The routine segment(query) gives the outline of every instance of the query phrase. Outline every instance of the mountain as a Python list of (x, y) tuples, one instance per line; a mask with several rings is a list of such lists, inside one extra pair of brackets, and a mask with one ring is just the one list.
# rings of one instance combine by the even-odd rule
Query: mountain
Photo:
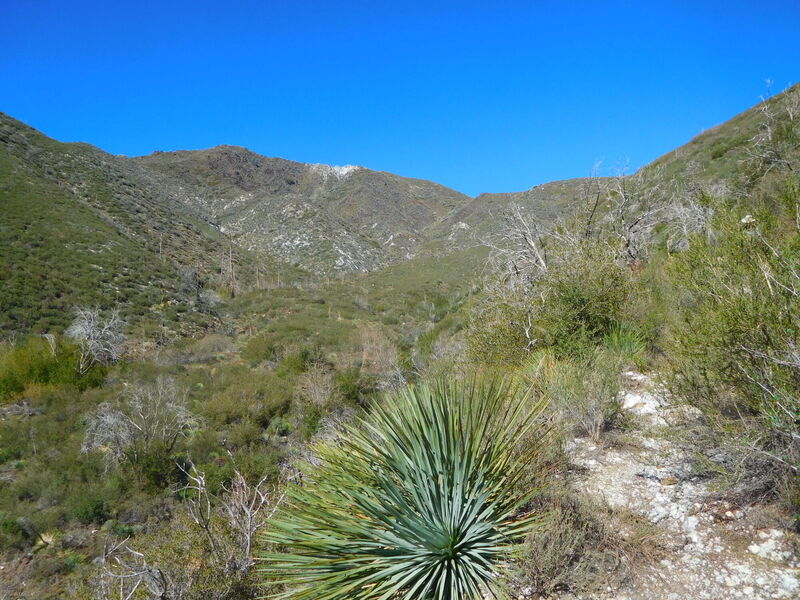
[(317, 272), (344, 271), (367, 271), (414, 256), (428, 236), (428, 231), (457, 207), (471, 200), (468, 196), (429, 181), (408, 178), (355, 166), (333, 167), (326, 165), (301, 163), (262, 156), (240, 147), (222, 146), (203, 151), (160, 152), (130, 161), (169, 178), (170, 194), (191, 209), (203, 215), (243, 247), (253, 251), (269, 253)]
[[(88, 303), (121, 307), (128, 318), (187, 323), (181, 313), (203, 322), (196, 300), (197, 289), (263, 287), (265, 278), (271, 281), (373, 271), (404, 262), (431, 266), (431, 260), (476, 247), (502, 227), (502, 213), (516, 203), (539, 219), (551, 221), (572, 213), (603, 178), (588, 178), (551, 182), (515, 193), (486, 193), (473, 198), (435, 183), (355, 166), (334, 167), (262, 156), (243, 148), (227, 145), (199, 151), (158, 152), (142, 157), (113, 156), (85, 143), (60, 143), (0, 112), (0, 284), (0, 329), (35, 329), (43, 331), (64, 326), (71, 306)], [(798, 149), (781, 144), (781, 123), (799, 114), (797, 86), (707, 131), (641, 169), (636, 175), (648, 201), (678, 201), (691, 188), (734, 190), (748, 177), (752, 156), (764, 151), (765, 124), (771, 127), (770, 160), (785, 160), (780, 156), (796, 156)]]
[(237, 285), (254, 286), (270, 279), (285, 282), (305, 276), (303, 269), (320, 274), (371, 270), (411, 258), (419, 249), (430, 227), (471, 198), (434, 183), (356, 167), (329, 167), (264, 157), (242, 148), (224, 146), (203, 151), (159, 153), (137, 158), (116, 157), (88, 144), (59, 142), (0, 112), (0, 200), (4, 212), (0, 221), (0, 309), (0, 329), (48, 331), (65, 327), (72, 307), (81, 304), (120, 307), (126, 319), (174, 323), (206, 320), (197, 313), (196, 286), (220, 287), (234, 272)]

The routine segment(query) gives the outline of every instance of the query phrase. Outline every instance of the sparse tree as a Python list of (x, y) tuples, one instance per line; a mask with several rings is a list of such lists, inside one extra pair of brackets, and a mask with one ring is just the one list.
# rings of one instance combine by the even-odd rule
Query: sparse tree
[(661, 171), (657, 170), (646, 175), (641, 172), (631, 176), (621, 174), (613, 178), (607, 190), (609, 209), (604, 219), (611, 232), (619, 238), (622, 242), (618, 258), (621, 264), (628, 265), (644, 260), (647, 256), (655, 228), (669, 219), (668, 209), (674, 197), (674, 193), (664, 187)]
[(94, 595), (97, 600), (132, 600), (136, 598), (147, 598), (155, 600), (185, 600), (191, 587), (191, 576), (183, 569), (184, 565), (172, 565), (154, 564), (142, 553), (130, 547), (128, 537), (123, 540), (108, 543), (104, 549), (102, 567), (100, 572), (93, 582)]
[[(254, 566), (252, 551), (254, 537), (276, 511), (284, 498), (264, 478), (251, 485), (237, 468), (230, 483), (224, 486), (221, 494), (213, 494), (208, 488), (205, 474), (194, 467), (185, 471), (188, 483), (178, 491), (186, 494), (186, 516), (178, 515), (174, 524), (173, 540), (167, 539), (155, 540), (138, 550), (131, 545), (129, 538), (106, 544), (101, 568), (92, 582), (97, 600), (131, 600), (138, 598), (157, 600), (184, 600), (202, 597), (208, 600), (251, 597), (255, 587), (248, 579)], [(199, 554), (182, 555), (185, 551)], [(184, 543), (177, 543), (177, 539), (184, 539)]]
[(220, 256), (220, 283), (228, 288), (229, 293), (233, 296), (239, 295), (240, 289), (239, 281), (237, 275), (238, 264), (234, 257), (232, 240), (229, 237), (229, 247), (227, 252), (223, 252)]
[(333, 396), (335, 389), (333, 378), (333, 372), (325, 365), (314, 361), (310, 366), (299, 378), (296, 387), (296, 392), (299, 399), (312, 405), (317, 408), (323, 408), (328, 405)]
[(784, 91), (782, 96), (771, 98), (763, 98), (759, 109), (763, 117), (758, 133), (752, 138), (748, 159), (757, 169), (761, 176), (775, 170), (797, 173), (800, 166), (798, 162), (798, 150), (800, 150), (800, 85)]
[(355, 306), (361, 310), (366, 312), (370, 311), (371, 307), (368, 297), (366, 292), (362, 291), (362, 293), (358, 294), (353, 297), (353, 302)]
[(80, 374), (84, 374), (96, 364), (105, 365), (118, 361), (122, 357), (126, 339), (122, 331), (124, 324), (117, 310), (112, 310), (106, 319), (98, 308), (77, 307), (75, 311), (76, 317), (65, 333), (67, 337), (75, 341), (80, 347), (78, 370)]
[(191, 299), (196, 299), (202, 289), (202, 283), (195, 268), (184, 267), (179, 270), (180, 285), (179, 286), (180, 291)]
[(178, 439), (189, 434), (197, 425), (197, 418), (189, 412), (186, 406), (186, 392), (178, 387), (173, 379), (161, 377), (152, 383), (130, 387), (115, 403), (104, 403), (89, 417), (82, 452), (101, 450), (110, 462), (118, 462), (127, 456), (134, 462), (156, 447), (168, 456), (172, 451)]
[(689, 240), (692, 235), (699, 234), (711, 237), (713, 233), (710, 228), (712, 218), (714, 213), (713, 208), (709, 203), (697, 198), (690, 196), (682, 202), (674, 204), (670, 209), (669, 224), (667, 246), (670, 250), (685, 250), (688, 246)]
[[(230, 577), (246, 575), (254, 564), (252, 553), (253, 543), (256, 534), (277, 509), (284, 497), (277, 494), (274, 487), (269, 485), (266, 476), (254, 484), (250, 484), (238, 469), (234, 471), (234, 475), (230, 483), (222, 486), (224, 492), (218, 496), (209, 491), (204, 473), (193, 466), (190, 471), (185, 471), (189, 483), (182, 490), (192, 492), (186, 505), (193, 522), (203, 530), (215, 555), (215, 560), (222, 568), (222, 572)], [(215, 527), (214, 518), (215, 513), (221, 517), (225, 526), (224, 533)]]
[(503, 225), (497, 237), (483, 241), (490, 249), (490, 260), (502, 275), (506, 284), (513, 289), (519, 285), (531, 285), (540, 279), (549, 270), (549, 259), (547, 245), (549, 238), (553, 237), (553, 231), (538, 220), (533, 218), (519, 205), (514, 204), (501, 216)]
[(204, 289), (199, 293), (198, 298), (203, 306), (209, 309), (213, 309), (217, 307), (222, 301), (221, 297), (216, 291), (209, 289)]
[(599, 238), (604, 234), (600, 217), (601, 208), (609, 199), (609, 187), (593, 174), (582, 186), (576, 211), (568, 218), (551, 223), (546, 223), (517, 203), (512, 205), (501, 215), (502, 227), (497, 235), (480, 241), (490, 249), (489, 261), (493, 272), (500, 273), (502, 283), (511, 290), (531, 288), (561, 261), (569, 261), (581, 248), (586, 240)]

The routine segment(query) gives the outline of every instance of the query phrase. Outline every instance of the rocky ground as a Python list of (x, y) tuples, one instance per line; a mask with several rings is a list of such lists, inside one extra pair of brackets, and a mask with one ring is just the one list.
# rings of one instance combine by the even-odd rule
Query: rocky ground
[[(624, 409), (628, 411), (635, 429), (619, 444), (598, 444), (586, 439), (575, 439), (567, 448), (577, 468), (573, 486), (592, 497), (602, 499), (610, 506), (646, 517), (662, 534), (662, 558), (636, 567), (621, 589), (609, 589), (599, 597), (617, 600), (719, 600), (733, 598), (756, 600), (800, 597), (800, 557), (792, 550), (798, 546), (794, 533), (777, 528), (761, 506), (734, 506), (714, 498), (708, 480), (696, 474), (691, 452), (676, 441), (675, 432), (700, 417), (691, 407), (669, 404), (665, 394), (646, 375), (625, 372), (626, 390), (623, 394)], [(561, 594), (559, 600), (579, 598), (570, 594)]]

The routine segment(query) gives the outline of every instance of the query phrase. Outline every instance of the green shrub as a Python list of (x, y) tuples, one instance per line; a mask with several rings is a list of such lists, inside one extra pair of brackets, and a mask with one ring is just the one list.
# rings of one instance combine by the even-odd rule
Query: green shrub
[(203, 464), (208, 462), (221, 455), (224, 450), (220, 443), (222, 436), (215, 429), (202, 429), (195, 433), (190, 440), (187, 449), (188, 454), (194, 464)]
[(250, 422), (263, 428), (267, 427), (272, 419), (287, 412), (292, 398), (293, 390), (291, 383), (271, 372), (262, 372), (244, 371), (236, 376), (229, 385), (214, 393), (201, 407), (202, 414), (212, 423), (219, 426)]
[(600, 241), (585, 240), (576, 247), (560, 251), (569, 254), (557, 262), (534, 283), (510, 286), (500, 282), (490, 286), (487, 296), (473, 313), (467, 334), (467, 352), (471, 360), (485, 364), (518, 364), (532, 348), (551, 348), (561, 357), (579, 353), (589, 346), (597, 345), (624, 320), (626, 302), (631, 292), (630, 276), (626, 269), (617, 265), (612, 247)]
[(54, 341), (52, 346), (45, 338), (32, 336), (20, 343), (0, 345), (0, 401), (21, 393), (31, 384), (50, 385), (70, 385), (82, 390), (102, 384), (106, 370), (98, 365), (92, 368), (82, 376), (78, 372), (78, 361), (79, 351), (75, 346), (65, 341)]
[(587, 435), (596, 440), (616, 423), (621, 414), (621, 408), (619, 375), (624, 364), (619, 356), (599, 347), (572, 357), (560, 358), (552, 351), (539, 351), (531, 354), (521, 366), (519, 372), (530, 384), (534, 394), (545, 399), (561, 430), (566, 436)]
[(260, 426), (248, 421), (235, 424), (230, 428), (227, 439), (227, 444), (233, 450), (250, 447), (262, 441), (262, 435), (263, 431)]
[(114, 522), (111, 529), (115, 535), (121, 538), (125, 538), (130, 537), (135, 534), (134, 528), (128, 525), (122, 523)]
[(266, 335), (259, 335), (249, 339), (243, 348), (241, 354), (242, 358), (248, 361), (254, 366), (266, 361), (276, 361), (279, 357), (281, 348)]
[(682, 317), (671, 325), (667, 350), (671, 370), (668, 382), (673, 392), (703, 410), (723, 430), (734, 433), (742, 451), (770, 459), (785, 477), (774, 480), (776, 490), (796, 477), (800, 463), (800, 359), (798, 352), (800, 340), (800, 239), (796, 232), (786, 235), (769, 210), (748, 215), (732, 211), (720, 216), (718, 242), (697, 240), (687, 252), (675, 259), (671, 273), (681, 294)]
[(73, 514), (76, 519), (82, 523), (87, 524), (95, 523), (99, 524), (104, 522), (108, 518), (108, 514), (105, 500), (90, 494), (83, 494), (78, 500), (73, 510)]
[(482, 598), (485, 586), (493, 588), (508, 547), (529, 530), (533, 516), (520, 517), (518, 511), (527, 497), (514, 486), (538, 445), (530, 446), (521, 457), (517, 444), (537, 422), (540, 407), (533, 409), (507, 385), (495, 383), (439, 383), (433, 386), (422, 386), (389, 395), (362, 424), (347, 426), (340, 442), (316, 446), (320, 466), (304, 466), (304, 479), (314, 485), (291, 485), (284, 508), (267, 526), (264, 542), (288, 549), (289, 554), (265, 553), (262, 570), (267, 576), (282, 579), (292, 588), (288, 597), (333, 600), (357, 597), (410, 599), (457, 598), (465, 600)]
[(373, 376), (357, 366), (353, 366), (348, 368), (335, 371), (333, 380), (337, 396), (347, 403), (358, 405), (365, 405), (367, 401), (377, 389), (377, 382)]
[(4, 548), (19, 549), (23, 549), (29, 543), (29, 539), (25, 529), (17, 518), (0, 513), (0, 547)]
[(629, 325), (621, 323), (610, 330), (603, 339), (603, 346), (619, 358), (620, 362), (629, 365), (633, 365), (640, 367), (644, 365), (646, 357), (646, 344), (643, 336), (635, 329)]
[(86, 556), (80, 553), (73, 551), (67, 551), (64, 558), (65, 569), (68, 573), (74, 571), (82, 565), (86, 563)]
[(297, 375), (304, 372), (314, 362), (325, 362), (318, 347), (302, 347), (301, 348), (287, 352), (278, 365), (276, 369), (276, 373), (281, 376), (290, 376)]
[(486, 365), (516, 365), (528, 355), (533, 338), (526, 336), (525, 328), (528, 316), (534, 309), (533, 301), (525, 295), (518, 292), (511, 292), (487, 299), (471, 316), (467, 333), (467, 356), (473, 362)]
[(549, 274), (541, 284), (540, 301), (534, 314), (535, 334), (546, 347), (551, 347), (562, 356), (572, 354), (586, 346), (598, 342), (615, 328), (622, 318), (630, 287), (628, 272), (617, 264), (611, 248), (602, 243), (589, 242), (571, 259), (563, 262)]
[(179, 459), (160, 441), (149, 445), (145, 448), (140, 449), (135, 453), (127, 451), (128, 463), (127, 467), (137, 479), (142, 488), (150, 494), (154, 494), (181, 480), (183, 475), (177, 464)]

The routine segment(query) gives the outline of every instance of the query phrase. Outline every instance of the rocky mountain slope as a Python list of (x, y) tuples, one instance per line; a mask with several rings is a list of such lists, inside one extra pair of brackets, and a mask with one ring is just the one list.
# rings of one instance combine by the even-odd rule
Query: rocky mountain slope
[(440, 220), (469, 197), (437, 184), (354, 166), (337, 167), (302, 163), (262, 156), (240, 147), (220, 146), (209, 150), (160, 153), (132, 159), (128, 162), (161, 174), (167, 179), (170, 195), (206, 217), (241, 246), (253, 251), (269, 253), (317, 272), (338, 271), (369, 271), (387, 264), (410, 258), (416, 253), (430, 225)]
[[(223, 146), (202, 151), (158, 153), (129, 160), (162, 174), (169, 181), (171, 195), (224, 230), (246, 249), (271, 253), (316, 272), (345, 271), (369, 271), (419, 255), (440, 255), (477, 245), (498, 231), (503, 212), (514, 203), (546, 223), (566, 216), (595, 195), (598, 189), (612, 184), (611, 178), (580, 178), (540, 184), (524, 191), (509, 193), (484, 193), (472, 198), (432, 182), (401, 177), (356, 166), (335, 167), (300, 163), (262, 156), (242, 148)], [(751, 157), (763, 131), (765, 107), (780, 113), (797, 94), (784, 93), (694, 137), (690, 142), (644, 167), (637, 175), (644, 201), (671, 201), (695, 186), (729, 191), (745, 174), (741, 165)]]
[[(64, 144), (52, 139), (0, 112), (0, 329), (48, 331), (68, 323), (73, 305), (84, 304), (119, 307), (131, 321), (148, 315), (157, 321), (175, 319), (174, 306), (186, 311), (194, 300), (198, 286), (219, 279), (228, 264), (245, 270), (253, 259), (233, 245), (219, 232), (166, 193), (162, 176), (85, 144)], [(291, 270), (266, 257), (263, 261), (274, 269)]]

